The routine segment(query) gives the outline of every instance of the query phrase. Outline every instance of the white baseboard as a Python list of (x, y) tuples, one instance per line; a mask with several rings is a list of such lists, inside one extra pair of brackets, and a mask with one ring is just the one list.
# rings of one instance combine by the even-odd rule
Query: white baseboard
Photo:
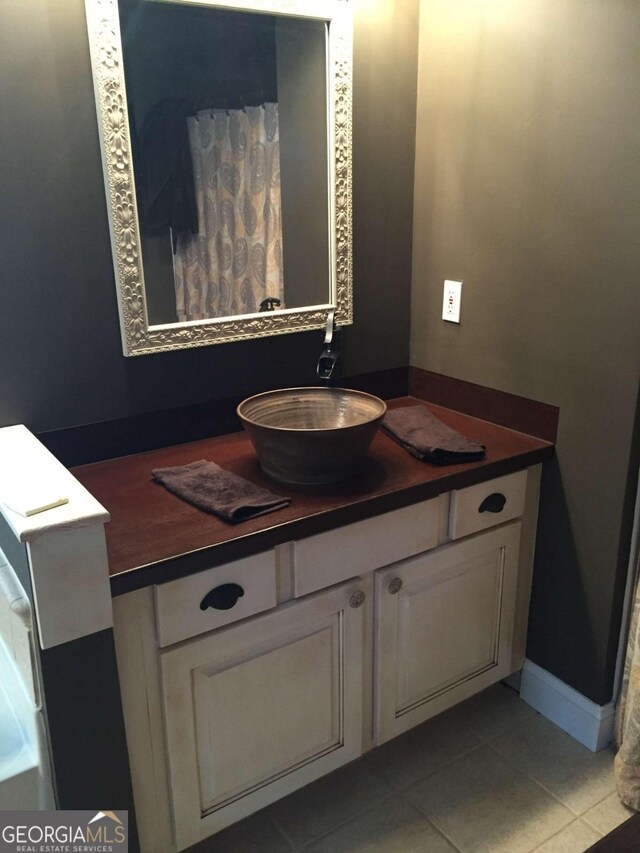
[(599, 706), (553, 675), (530, 661), (526, 660), (522, 671), (520, 689), (520, 697), (539, 712), (592, 751), (596, 752), (606, 747), (613, 740), (614, 734), (615, 703), (611, 702), (603, 706)]

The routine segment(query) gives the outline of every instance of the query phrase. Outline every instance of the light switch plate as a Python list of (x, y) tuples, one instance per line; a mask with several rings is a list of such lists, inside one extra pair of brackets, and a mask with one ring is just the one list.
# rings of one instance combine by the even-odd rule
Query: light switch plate
[(444, 284), (443, 303), (443, 311), (442, 316), (445, 321), (456, 323), (460, 323), (461, 292), (462, 286), (462, 281), (445, 280)]

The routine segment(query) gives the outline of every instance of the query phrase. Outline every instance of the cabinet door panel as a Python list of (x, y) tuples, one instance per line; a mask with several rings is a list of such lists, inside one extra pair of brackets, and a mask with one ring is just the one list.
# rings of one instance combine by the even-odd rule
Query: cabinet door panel
[(207, 665), (192, 670), (194, 713), (201, 788), (201, 809), (205, 813), (221, 803), (330, 750), (341, 746), (340, 697), (333, 685), (340, 685), (340, 620), (334, 615), (319, 620), (310, 627), (308, 636), (279, 637), (275, 648), (267, 651), (255, 647), (248, 655), (223, 666)]
[(376, 579), (377, 612), (376, 649), (376, 727), (378, 744), (389, 739), (509, 674), (516, 584), (520, 523), (516, 522), (420, 556), (379, 572)]
[(498, 550), (465, 562), (453, 572), (446, 569), (425, 581), (424, 586), (418, 584), (407, 590), (400, 600), (401, 612), (399, 616), (399, 647), (408, 653), (400, 656), (397, 681), (397, 710), (402, 713), (415, 703), (491, 666), (496, 666), (502, 578), (501, 556)]
[(362, 740), (362, 607), (349, 607), (350, 597), (360, 586), (351, 583), (282, 607), (273, 612), (162, 652), (162, 674), (170, 776), (178, 849), (183, 849), (360, 755)]

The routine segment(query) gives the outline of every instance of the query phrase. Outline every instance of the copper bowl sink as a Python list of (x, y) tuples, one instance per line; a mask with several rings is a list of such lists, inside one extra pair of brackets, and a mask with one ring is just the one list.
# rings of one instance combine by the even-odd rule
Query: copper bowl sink
[(270, 391), (247, 398), (237, 407), (237, 412), (253, 444), (262, 468), (268, 475), (282, 482), (301, 485), (331, 483), (347, 479), (358, 472), (379, 425), (386, 412), (386, 404), (375, 396), (362, 392), (339, 388), (311, 387)]

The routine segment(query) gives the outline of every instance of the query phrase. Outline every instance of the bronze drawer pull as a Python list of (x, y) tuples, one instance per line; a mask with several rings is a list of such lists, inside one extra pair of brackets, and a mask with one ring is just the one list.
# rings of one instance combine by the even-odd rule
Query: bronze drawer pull
[(506, 498), (504, 494), (500, 493), (492, 493), (483, 500), (478, 511), (481, 513), (486, 512), (499, 513), (503, 510), (506, 503)]
[(200, 604), (200, 609), (204, 611), (210, 607), (217, 610), (229, 610), (233, 608), (239, 599), (244, 596), (244, 590), (240, 585), (233, 583), (225, 583), (213, 589), (205, 595)]

